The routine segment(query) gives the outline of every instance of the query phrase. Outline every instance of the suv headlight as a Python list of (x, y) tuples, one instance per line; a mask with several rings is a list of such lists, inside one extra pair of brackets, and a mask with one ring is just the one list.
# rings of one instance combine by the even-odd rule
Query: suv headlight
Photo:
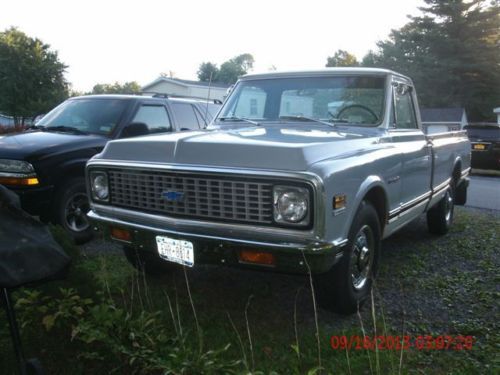
[(92, 194), (93, 199), (99, 201), (109, 201), (109, 187), (107, 174), (104, 172), (90, 172), (90, 186)]
[(309, 224), (310, 194), (308, 189), (300, 187), (288, 186), (275, 186), (273, 190), (274, 212), (274, 218), (275, 222), (280, 223), (299, 225), (304, 226)]
[(24, 161), (18, 160), (0, 159), (0, 172), (8, 173), (12, 173), (28, 175), (32, 175), (35, 171), (33, 167), (30, 163)]
[(39, 181), (36, 175), (34, 167), (29, 163), (25, 161), (19, 160), (4, 159), (0, 159), (0, 184), (12, 186), (25, 186), (38, 185)]

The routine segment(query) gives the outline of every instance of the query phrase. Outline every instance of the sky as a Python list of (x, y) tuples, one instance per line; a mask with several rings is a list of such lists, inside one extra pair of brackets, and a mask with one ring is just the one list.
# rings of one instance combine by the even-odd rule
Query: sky
[(348, 50), (360, 59), (371, 49), (376, 49), (376, 42), (388, 38), (391, 29), (401, 28), (408, 20), (407, 15), (419, 15), (418, 7), (423, 5), (423, 0), (254, 0), (250, 1), (232, 0), (145, 0), (139, 1), (117, 0), (0, 0), (0, 32), (14, 25), (29, 36), (38, 38), (58, 52), (59, 60), (68, 65), (66, 77), (76, 91), (90, 91), (95, 84), (134, 81), (142, 85), (152, 82), (162, 73), (173, 73), (176, 78), (195, 80), (200, 63), (210, 61), (219, 64), (242, 53), (251, 53), (255, 60), (253, 72), (269, 71), (273, 66), (280, 70), (324, 68), (327, 58), (340, 49)]

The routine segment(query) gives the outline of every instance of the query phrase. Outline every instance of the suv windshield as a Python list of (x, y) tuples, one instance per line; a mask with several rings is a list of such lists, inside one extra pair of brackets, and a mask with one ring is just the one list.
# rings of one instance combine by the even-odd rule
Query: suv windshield
[(69, 131), (73, 130), (78, 133), (85, 133), (105, 135), (109, 135), (121, 119), (123, 113), (127, 105), (127, 100), (117, 99), (102, 99), (90, 98), (86, 99), (69, 100), (64, 102), (46, 115), (42, 120), (37, 123), (37, 126), (43, 127), (48, 130), (53, 129), (59, 131)]
[(332, 76), (261, 79), (242, 81), (237, 84), (218, 116), (218, 120), (236, 118), (260, 121), (288, 121), (309, 119), (329, 122), (373, 126), (377, 126), (382, 122), (384, 110), (385, 76), (357, 76)]

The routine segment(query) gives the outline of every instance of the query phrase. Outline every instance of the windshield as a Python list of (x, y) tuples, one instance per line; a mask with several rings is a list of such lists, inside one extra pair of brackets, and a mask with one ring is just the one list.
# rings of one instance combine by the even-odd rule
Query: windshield
[(361, 76), (333, 76), (290, 78), (280, 78), (253, 80), (239, 82), (218, 116), (217, 120), (243, 119), (261, 121), (279, 121), (296, 119), (301, 122), (305, 119), (341, 123), (371, 126), (377, 126), (382, 122), (384, 110), (385, 76)]
[(128, 100), (116, 99), (102, 99), (91, 98), (87, 99), (69, 100), (64, 102), (50, 112), (41, 120), (36, 125), (44, 127), (48, 130), (52, 128), (68, 129), (73, 128), (81, 132), (93, 134), (108, 135), (111, 133), (120, 120), (127, 105)]

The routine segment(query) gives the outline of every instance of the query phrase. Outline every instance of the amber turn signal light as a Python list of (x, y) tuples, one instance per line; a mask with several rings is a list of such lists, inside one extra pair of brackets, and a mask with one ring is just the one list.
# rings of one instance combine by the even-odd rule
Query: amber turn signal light
[(112, 238), (123, 241), (130, 242), (131, 242), (132, 238), (132, 235), (130, 231), (123, 229), (115, 227), (110, 227), (110, 233)]
[(239, 259), (241, 262), (259, 264), (264, 265), (268, 265), (272, 266), (275, 265), (275, 258), (273, 254), (265, 252), (260, 252), (248, 250), (241, 250), (239, 253)]
[(344, 208), (346, 205), (346, 195), (335, 195), (333, 201), (333, 209), (337, 209)]
[(37, 185), (39, 184), (39, 180), (35, 177), (29, 178), (7, 177), (0, 177), (0, 184), (14, 186), (30, 186)]

